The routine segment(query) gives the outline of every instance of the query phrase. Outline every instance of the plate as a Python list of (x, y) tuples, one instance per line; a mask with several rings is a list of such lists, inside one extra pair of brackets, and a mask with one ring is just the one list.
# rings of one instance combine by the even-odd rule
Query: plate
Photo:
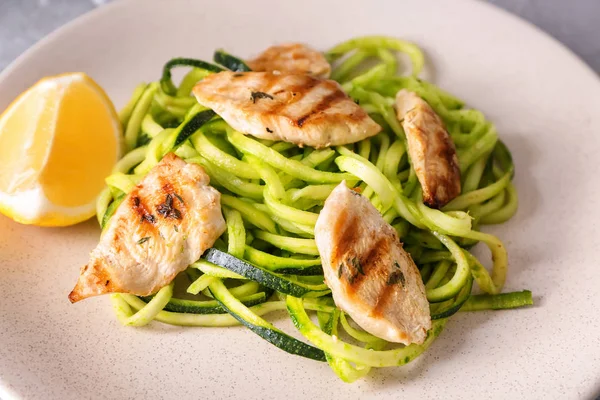
[(46, 229), (22, 226), (0, 217), (0, 395), (6, 399), (157, 398), (358, 398), (590, 398), (600, 391), (600, 309), (598, 256), (600, 175), (597, 158), (600, 147), (600, 83), (596, 75), (570, 52), (537, 29), (481, 1), (361, 1), (327, 2), (308, 0), (290, 2), (263, 0), (248, 2), (131, 0), (107, 5), (63, 27), (30, 49), (0, 75), (0, 109), (41, 76), (70, 71), (86, 71), (104, 87), (118, 106), (122, 106), (138, 82), (158, 80), (163, 62), (178, 55), (209, 59), (214, 49), (222, 47), (237, 55), (250, 56), (274, 42), (301, 41), (323, 49), (348, 38), (366, 34), (385, 34), (412, 40), (423, 47), (427, 56), (427, 77), (485, 113), (496, 124), (501, 137), (513, 151), (521, 203), (516, 217), (506, 224), (488, 229), (505, 240), (511, 260), (506, 290), (532, 289), (536, 307), (513, 311), (458, 314), (426, 354), (407, 367), (383, 369), (352, 385), (343, 384), (326, 365), (285, 354), (244, 329), (178, 328), (155, 323), (140, 329), (120, 327), (105, 296), (71, 306), (66, 298), (100, 233), (94, 220), (66, 229)]

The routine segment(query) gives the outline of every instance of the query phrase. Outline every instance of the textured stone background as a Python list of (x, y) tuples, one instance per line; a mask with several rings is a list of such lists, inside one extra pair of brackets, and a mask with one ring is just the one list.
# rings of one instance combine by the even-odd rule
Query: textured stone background
[[(596, 72), (600, 73), (600, 0), (487, 0), (487, 1), (516, 14), (538, 26), (565, 44), (587, 62)], [(50, 32), (78, 16), (96, 7), (99, 7), (113, 0), (0, 0), (0, 70), (4, 69), (9, 63), (30, 46)]]

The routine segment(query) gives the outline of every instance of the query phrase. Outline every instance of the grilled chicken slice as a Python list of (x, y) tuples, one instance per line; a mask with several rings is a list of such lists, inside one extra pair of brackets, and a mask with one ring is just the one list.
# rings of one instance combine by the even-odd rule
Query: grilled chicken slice
[(430, 310), (421, 276), (411, 257), (403, 248), (393, 227), (388, 224), (365, 197), (347, 188), (343, 182), (328, 197), (316, 223), (315, 238), (322, 261), (325, 279), (332, 292), (336, 305), (350, 315), (355, 322), (368, 332), (387, 341), (407, 344), (414, 343), (423, 343), (431, 326)]
[(459, 165), (455, 147), (441, 119), (430, 106), (415, 93), (403, 89), (396, 94), (396, 107), (397, 117), (401, 122), (407, 137), (409, 155), (419, 181), (422, 187), (424, 203), (433, 208), (441, 208), (461, 193), (461, 181)]
[(332, 68), (325, 58), (322, 53), (308, 47), (302, 44), (294, 43), (287, 43), (270, 47), (262, 53), (255, 59), (247, 61), (248, 66), (254, 71), (261, 72), (263, 71), (290, 74), (303, 74), (310, 75), (321, 78), (328, 78)]
[(209, 185), (209, 177), (200, 166), (187, 163), (171, 153), (166, 155), (124, 199), (113, 216), (97, 247), (92, 251), (89, 264), (82, 268), (78, 282), (69, 296), (71, 302), (106, 293), (129, 293), (144, 296), (154, 293), (171, 282), (177, 274), (199, 259), (203, 252), (213, 244), (226, 228), (220, 205), (220, 193)]
[(253, 72), (237, 73), (228, 71), (211, 75), (205, 78), (196, 85), (193, 91), (199, 103), (212, 109), (237, 131), (264, 139), (286, 141), (302, 146), (306, 145), (318, 148), (353, 143), (377, 134), (382, 128), (370, 118), (366, 112), (344, 93), (337, 82), (329, 80), (323, 80), (306, 75), (281, 75), (268, 72)]

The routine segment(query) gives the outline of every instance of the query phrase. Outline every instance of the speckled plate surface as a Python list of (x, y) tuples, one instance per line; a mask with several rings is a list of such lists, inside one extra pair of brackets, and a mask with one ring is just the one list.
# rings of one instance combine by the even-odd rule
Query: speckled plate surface
[(68, 71), (85, 71), (97, 80), (121, 107), (139, 81), (158, 79), (162, 63), (174, 56), (210, 57), (214, 48), (223, 47), (240, 56), (252, 55), (275, 41), (303, 41), (324, 49), (341, 40), (364, 34), (387, 34), (415, 41), (427, 51), (427, 77), (481, 110), (493, 121), (516, 157), (516, 184), (522, 198), (517, 216), (507, 224), (488, 229), (505, 240), (511, 261), (506, 290), (532, 289), (537, 306), (523, 310), (461, 314), (453, 318), (442, 335), (425, 355), (407, 367), (379, 370), (351, 386), (338, 380), (326, 365), (283, 353), (242, 328), (214, 329), (172, 327), (156, 323), (141, 329), (124, 328), (114, 319), (108, 298), (96, 298), (71, 306), (66, 298), (100, 233), (94, 220), (68, 229), (45, 229), (18, 225), (0, 215), (0, 397), (37, 399), (132, 398), (362, 398), (532, 398), (546, 399), (591, 398), (600, 393), (600, 270), (598, 266), (600, 175), (597, 159), (600, 148), (600, 82), (595, 74), (561, 45), (527, 24), (479, 1), (350, 1), (325, 3), (315, 0), (290, 2), (262, 0), (253, 2), (133, 0), (113, 3), (68, 25), (39, 43), (0, 75), (0, 110), (40, 77)]

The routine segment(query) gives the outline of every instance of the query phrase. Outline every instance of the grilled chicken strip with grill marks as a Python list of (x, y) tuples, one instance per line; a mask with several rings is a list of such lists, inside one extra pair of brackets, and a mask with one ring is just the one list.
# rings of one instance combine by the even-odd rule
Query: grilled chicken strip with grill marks
[(305, 75), (280, 75), (267, 72), (253, 72), (237, 73), (228, 71), (211, 75), (205, 78), (196, 85), (193, 91), (200, 104), (212, 109), (237, 131), (264, 139), (290, 142), (302, 146), (310, 146), (318, 148), (353, 143), (377, 134), (382, 128), (370, 118), (366, 112), (344, 93), (336, 81), (324, 80)]
[(303, 74), (310, 75), (321, 78), (328, 78), (331, 71), (331, 67), (322, 53), (298, 43), (286, 43), (270, 47), (254, 59), (247, 61), (247, 65), (254, 71), (261, 72), (276, 72), (287, 74)]
[(404, 250), (395, 230), (384, 220), (380, 214), (365, 197), (348, 188), (343, 183), (336, 187), (327, 199), (317, 221), (315, 229), (315, 239), (321, 257), (325, 279), (332, 292), (336, 305), (349, 314), (356, 323), (371, 334), (388, 341), (407, 344), (414, 343), (423, 343), (431, 326), (430, 310), (421, 276), (410, 255)]
[(220, 205), (220, 193), (209, 185), (209, 177), (200, 166), (187, 163), (171, 153), (165, 156), (124, 199), (112, 217), (97, 246), (92, 252), (89, 263), (82, 269), (78, 282), (69, 296), (71, 303), (93, 296), (109, 293), (130, 293), (143, 296), (152, 294), (170, 283), (177, 274), (199, 259), (203, 252), (210, 247), (226, 228)]
[(403, 89), (397, 93), (396, 100), (397, 117), (401, 122), (407, 137), (410, 159), (422, 188), (424, 203), (433, 208), (441, 208), (461, 193), (461, 176), (455, 147), (441, 119), (430, 106), (415, 93)]

